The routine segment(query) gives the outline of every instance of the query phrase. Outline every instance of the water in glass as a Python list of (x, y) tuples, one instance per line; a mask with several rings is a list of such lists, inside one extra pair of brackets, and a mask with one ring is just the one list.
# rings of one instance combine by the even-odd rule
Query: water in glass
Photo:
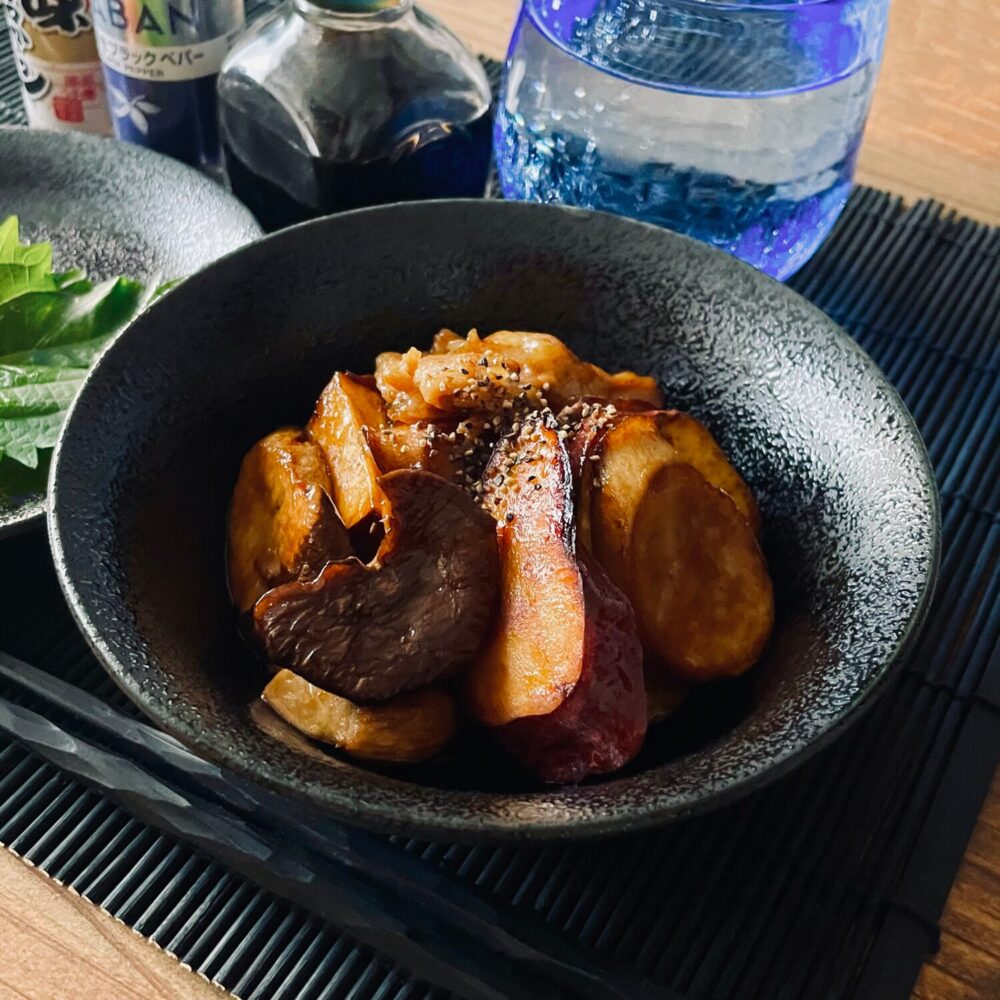
[(882, 49), (889, 0), (525, 0), (509, 51), (494, 140), (503, 191), (507, 197), (604, 209), (662, 225), (721, 247), (780, 279), (789, 276), (811, 256), (841, 211), (849, 192)]

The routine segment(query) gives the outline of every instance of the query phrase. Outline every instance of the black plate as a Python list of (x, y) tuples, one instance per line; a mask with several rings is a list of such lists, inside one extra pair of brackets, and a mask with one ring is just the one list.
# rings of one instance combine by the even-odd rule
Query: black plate
[[(56, 454), (50, 535), (59, 575), (77, 621), (118, 684), (156, 721), (206, 758), (324, 807), (341, 819), (379, 829), (452, 839), (574, 836), (632, 829), (706, 809), (762, 784), (804, 758), (869, 703), (924, 617), (936, 569), (939, 527), (936, 491), (924, 447), (901, 401), (866, 355), (832, 322), (796, 294), (724, 254), (654, 227), (578, 210), (507, 203), (443, 202), (389, 207), (326, 219), (279, 234), (219, 261), (158, 303), (109, 349), (81, 391)], [(293, 734), (258, 702), (264, 674), (239, 639), (223, 576), (224, 516), (241, 457), (258, 437), (283, 424), (303, 422), (333, 369), (369, 371), (377, 351), (427, 343), (440, 326), (554, 330), (587, 359), (656, 374), (672, 403), (705, 419), (759, 494), (780, 612), (775, 636), (761, 666), (740, 682), (704, 690), (675, 721), (656, 732), (628, 773), (575, 788), (541, 789), (480, 744), (462, 746), (422, 769), (392, 773), (370, 770)]]
[[(95, 137), (0, 127), (0, 222), (12, 213), (19, 216), (22, 239), (31, 242), (52, 241), (55, 270), (81, 269), (97, 281), (124, 274), (144, 281), (188, 276), (216, 258), (256, 238), (262, 231), (245, 207), (208, 178), (179, 163), (145, 149)], [(45, 498), (34, 491), (12, 500), (0, 499), (0, 537), (42, 521)]]

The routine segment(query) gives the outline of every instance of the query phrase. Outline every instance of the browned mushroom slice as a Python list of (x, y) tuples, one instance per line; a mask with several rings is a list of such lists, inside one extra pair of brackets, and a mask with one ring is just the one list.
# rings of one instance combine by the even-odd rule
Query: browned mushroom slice
[(232, 598), (241, 611), (249, 611), (257, 599), (271, 587), (300, 577), (315, 577), (328, 561), (343, 559), (352, 553), (348, 537), (328, 495), (332, 486), (321, 450), (302, 431), (290, 428), (276, 431), (256, 444), (244, 459), (232, 499), (229, 517), (228, 568)]
[(473, 659), (489, 629), (498, 598), (499, 572), (495, 524), (463, 490), (428, 472), (403, 470), (381, 476), (378, 483), (389, 503), (387, 532), (374, 562), (367, 566), (354, 559), (328, 565), (316, 581), (291, 583), (272, 590), (257, 603), (254, 614), (257, 631), (270, 661), (282, 664), (319, 686), (361, 704), (382, 701), (454, 673)]

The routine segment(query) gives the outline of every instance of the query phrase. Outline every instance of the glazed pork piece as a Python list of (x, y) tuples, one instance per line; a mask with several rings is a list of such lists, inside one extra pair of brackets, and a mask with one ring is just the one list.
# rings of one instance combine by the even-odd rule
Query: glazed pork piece
[(577, 357), (561, 340), (549, 334), (501, 331), (481, 339), (474, 330), (465, 340), (448, 331), (442, 331), (436, 338), (430, 354), (413, 349), (403, 354), (382, 353), (376, 361), (376, 380), (392, 421), (411, 423), (420, 420), (434, 420), (457, 410), (495, 411), (516, 408), (516, 400), (522, 400), (525, 411), (536, 411), (547, 406), (555, 410), (588, 396), (610, 401), (635, 400), (660, 408), (664, 401), (654, 379), (627, 372), (612, 374)]

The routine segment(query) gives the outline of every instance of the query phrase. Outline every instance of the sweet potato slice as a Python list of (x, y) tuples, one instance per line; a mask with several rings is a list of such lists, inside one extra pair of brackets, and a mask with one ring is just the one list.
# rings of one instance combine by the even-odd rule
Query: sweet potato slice
[(583, 420), (574, 436), (570, 454), (577, 456), (577, 468), (581, 468), (578, 501), (578, 522), (583, 543), (592, 549), (617, 583), (623, 587), (625, 578), (624, 559), (636, 507), (652, 474), (665, 464), (688, 464), (697, 469), (710, 483), (728, 494), (756, 533), (759, 529), (759, 516), (756, 503), (749, 487), (730, 463), (707, 429), (692, 417), (680, 411), (649, 411), (636, 413), (620, 412), (604, 421), (603, 429), (595, 432), (592, 420)]
[(290, 725), (311, 738), (333, 745), (358, 758), (393, 763), (417, 763), (431, 758), (451, 740), (457, 730), (457, 712), (453, 698), (443, 691), (433, 688), (402, 695), (382, 705), (362, 706), (317, 687), (289, 670), (280, 670), (267, 685), (262, 696), (265, 702)]
[(270, 662), (283, 665), (326, 690), (362, 704), (383, 701), (430, 684), (459, 670), (476, 656), (492, 622), (498, 594), (499, 571), (494, 521), (461, 488), (425, 471), (397, 471), (381, 477), (377, 482), (389, 503), (386, 534), (373, 563), (366, 565), (355, 559), (329, 564), (314, 581), (287, 584), (266, 593), (254, 608), (255, 628)]
[(728, 494), (757, 534), (760, 530), (760, 516), (756, 501), (748, 485), (732, 465), (707, 428), (694, 418), (683, 412), (672, 410), (658, 413), (656, 419), (658, 429), (662, 437), (674, 448), (678, 461), (688, 464), (698, 470), (710, 483)]
[(370, 515), (384, 513), (385, 500), (377, 483), (379, 472), (369, 447), (365, 432), (365, 428), (381, 428), (388, 424), (384, 404), (378, 393), (365, 379), (338, 371), (323, 392), (306, 430), (323, 451), (331, 474), (333, 499), (343, 522), (349, 528)]
[(544, 781), (562, 783), (577, 782), (591, 775), (613, 772), (628, 762), (641, 748), (647, 728), (647, 701), (642, 675), (642, 652), (632, 607), (593, 557), (581, 552), (579, 563), (582, 582), (585, 626), (579, 677), (568, 697), (550, 714), (519, 718), (499, 728), (495, 733), (503, 746)]
[(587, 530), (592, 551), (618, 585), (625, 588), (626, 572), (626, 552), (632, 531), (632, 524), (639, 501), (644, 494), (650, 477), (662, 466), (677, 461), (677, 451), (659, 432), (655, 410), (643, 413), (627, 414), (618, 419), (598, 438), (593, 447), (597, 460), (588, 462), (590, 471), (580, 489), (580, 506), (589, 516)]
[(547, 782), (571, 782), (619, 768), (640, 749), (646, 729), (645, 693), (642, 678), (642, 651), (632, 607), (595, 560), (575, 551), (572, 522), (572, 485), (567, 454), (557, 428), (538, 417), (498, 448), (485, 474), (487, 508), (493, 510), (499, 525), (502, 585), (500, 617), (491, 643), (467, 675), (466, 692), (474, 716), (494, 728), (496, 737), (509, 752)]
[(758, 660), (768, 639), (775, 618), (771, 579), (754, 532), (729, 495), (711, 485), (693, 466), (668, 463), (652, 475), (635, 512), (626, 557), (627, 575), (624, 589), (635, 609), (644, 641), (675, 677), (695, 682), (740, 675)]
[(571, 481), (568, 456), (555, 428), (537, 419), (498, 449), (486, 470), (486, 504), (499, 522), (500, 574), (500, 611), (493, 638), (467, 674), (466, 694), (474, 716), (488, 726), (498, 726), (526, 716), (545, 715), (558, 709), (577, 683), (583, 666), (585, 616), (583, 585), (575, 554)]
[(330, 500), (331, 482), (321, 450), (301, 430), (289, 428), (274, 432), (256, 444), (243, 461), (229, 510), (227, 563), (230, 589), (235, 604), (242, 611), (249, 611), (257, 599), (272, 586), (304, 576), (316, 576), (327, 562), (347, 557), (351, 551), (348, 536)]

